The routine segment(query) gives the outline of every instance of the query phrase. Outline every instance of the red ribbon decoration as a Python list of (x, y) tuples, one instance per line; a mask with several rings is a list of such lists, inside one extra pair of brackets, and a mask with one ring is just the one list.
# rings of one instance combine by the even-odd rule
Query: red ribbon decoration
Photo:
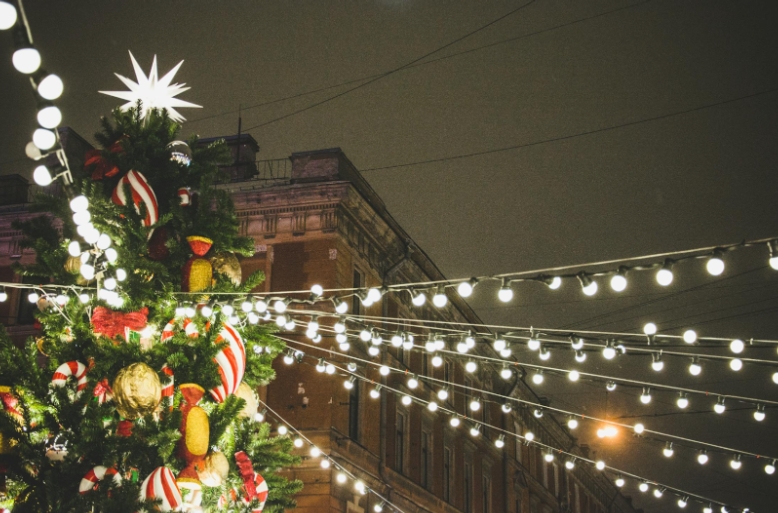
[(98, 396), (102, 395), (106, 393), (111, 393), (112, 395), (112, 390), (108, 381), (105, 377), (103, 380), (97, 383), (94, 389), (94, 396)]
[(241, 451), (236, 453), (235, 454), (235, 458), (239, 471), (244, 483), (244, 489), (246, 496), (246, 498), (249, 502), (258, 496), (255, 483), (255, 474), (252, 463), (245, 452)]
[(117, 426), (117, 436), (123, 437), (127, 437), (131, 436), (132, 432), (133, 425), (132, 421), (126, 420), (121, 420)]
[(148, 309), (145, 307), (138, 311), (129, 313), (114, 311), (102, 306), (97, 306), (94, 310), (92, 317), (92, 323), (95, 333), (104, 335), (113, 340), (118, 334), (124, 334), (125, 328), (135, 331), (140, 331), (147, 325)]
[(4, 392), (0, 392), (0, 402), (1, 400), (5, 411), (14, 416), (23, 417), (20, 411), (16, 409), (18, 404), (18, 400), (13, 394)]
[[(119, 173), (119, 168), (104, 158), (101, 150), (94, 149), (87, 152), (85, 158), (84, 167), (87, 168), (90, 166), (95, 165), (92, 175), (92, 180), (100, 180), (106, 177), (113, 177)], [(123, 151), (120, 139), (107, 149), (112, 153), (119, 153)]]

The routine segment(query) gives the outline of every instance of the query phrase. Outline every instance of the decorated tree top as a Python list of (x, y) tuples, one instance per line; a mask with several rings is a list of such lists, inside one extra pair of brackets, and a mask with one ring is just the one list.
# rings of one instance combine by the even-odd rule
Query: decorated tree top
[[(75, 170), (66, 196), (42, 195), (34, 207), (42, 215), (17, 225), (26, 235), (21, 245), (35, 250), (35, 263), (15, 270), (40, 282), (61, 285), (63, 294), (40, 297), (36, 316), (42, 335), (18, 348), (4, 332), (0, 336), (0, 505), (15, 512), (152, 511), (281, 511), (294, 505), (291, 497), (302, 485), (278, 475), (278, 470), (297, 462), (287, 437), (270, 437), (268, 425), (254, 420), (257, 407), (255, 389), (273, 379), (271, 361), (284, 347), (253, 315), (237, 316), (232, 308), (213, 308), (214, 300), (229, 304), (261, 283), (261, 272), (242, 279), (238, 257), (253, 254), (253, 240), (239, 236), (237, 219), (228, 193), (213, 187), (228, 152), (222, 141), (203, 147), (194, 138), (185, 144), (176, 138), (180, 127), (166, 110), (147, 109), (140, 100), (133, 107), (117, 109), (95, 137), (103, 148), (88, 153), (84, 170)], [(148, 80), (182, 93), (181, 85), (169, 85), (178, 66), (158, 81), (155, 64)]]

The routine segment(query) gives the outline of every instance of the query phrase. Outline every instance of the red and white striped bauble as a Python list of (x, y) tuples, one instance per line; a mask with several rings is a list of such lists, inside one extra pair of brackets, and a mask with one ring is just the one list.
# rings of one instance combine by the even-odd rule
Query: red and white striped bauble
[(79, 486), (79, 491), (82, 495), (94, 490), (98, 482), (102, 481), (107, 476), (113, 476), (113, 481), (117, 484), (121, 484), (121, 476), (115, 468), (108, 468), (104, 466), (94, 466), (82, 479)]
[(88, 369), (84, 364), (78, 361), (69, 361), (59, 366), (56, 370), (51, 381), (55, 387), (64, 387), (66, 384), (69, 377), (74, 377), (77, 382), (77, 393), (79, 394), (87, 387), (87, 378), (86, 376)]
[(179, 510), (183, 503), (182, 496), (174, 475), (171, 470), (165, 467), (158, 467), (144, 480), (141, 486), (140, 500), (153, 499), (162, 499), (158, 506), (160, 511), (165, 512)]
[[(185, 333), (190, 337), (194, 338), (199, 336), (199, 331), (195, 322), (190, 319), (186, 318), (182, 322), (182, 327)], [(172, 319), (166, 324), (161, 333), (160, 337), (160, 341), (164, 342), (173, 337), (177, 322), (176, 319)]]
[(221, 379), (221, 385), (208, 391), (217, 402), (223, 402), (228, 395), (232, 394), (236, 391), (242, 380), (245, 371), (246, 361), (245, 346), (239, 333), (234, 327), (225, 322), (219, 335), (214, 342), (217, 343), (228, 342), (228, 345), (221, 350), (214, 358), (218, 366)]
[(146, 210), (146, 215), (143, 221), (143, 225), (148, 227), (156, 223), (159, 218), (159, 210), (156, 195), (143, 174), (137, 171), (131, 170), (119, 181), (112, 194), (112, 200), (116, 205), (126, 206), (128, 203), (125, 190), (126, 186), (129, 186), (131, 193), (131, 199), (135, 207), (136, 212), (140, 213), (140, 209), (139, 204), (144, 203)]

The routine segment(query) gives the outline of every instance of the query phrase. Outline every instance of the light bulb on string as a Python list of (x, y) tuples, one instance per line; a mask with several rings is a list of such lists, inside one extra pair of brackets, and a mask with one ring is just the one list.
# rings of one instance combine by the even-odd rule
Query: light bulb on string
[(543, 279), (544, 283), (545, 282), (549, 289), (553, 290), (557, 290), (561, 287), (562, 283), (562, 278), (559, 276), (548, 276)]
[(684, 342), (688, 344), (692, 344), (696, 342), (697, 338), (697, 334), (694, 330), (690, 329), (687, 329), (683, 334), (683, 338)]
[(380, 354), (380, 350), (378, 347), (374, 346), (370, 346), (368, 349), (368, 353), (369, 355), (374, 357), (379, 355)]
[(611, 289), (616, 292), (623, 292), (626, 288), (628, 283), (626, 277), (626, 268), (621, 267), (617, 273), (611, 277), (610, 284)]
[(575, 417), (569, 417), (567, 421), (567, 427), (572, 430), (577, 429), (579, 422)]
[(109, 248), (105, 250), (104, 254), (109, 263), (114, 263), (117, 261), (118, 257), (118, 252), (113, 248)]
[(739, 354), (743, 352), (745, 348), (745, 344), (743, 340), (739, 339), (735, 339), (730, 343), (729, 347), (731, 351), (735, 354)]
[(513, 291), (511, 287), (511, 281), (507, 278), (503, 278), (501, 287), (498, 292), (498, 298), (501, 302), (505, 303), (509, 302), (513, 299), (514, 295)]
[(447, 387), (443, 387), (437, 392), (437, 396), (439, 400), (444, 401), (448, 399), (449, 395), (449, 393)]
[(68, 252), (70, 256), (75, 257), (79, 257), (81, 254), (81, 247), (79, 242), (77, 241), (71, 241), (68, 245)]
[(650, 388), (648, 387), (644, 387), (642, 393), (640, 397), (640, 402), (645, 405), (649, 404), (650, 403), (652, 398), (650, 392)]
[(276, 312), (276, 313), (283, 314), (287, 309), (288, 303), (286, 300), (278, 299), (273, 303), (273, 307)]
[(604, 461), (600, 460), (599, 460), (595, 463), (595, 467), (596, 469), (601, 471), (605, 469), (606, 465)]
[(382, 376), (386, 376), (390, 374), (390, 372), (391, 372), (389, 367), (384, 365), (381, 365), (379, 368), (379, 372)]
[(64, 89), (64, 85), (60, 77), (54, 74), (47, 74), (43, 72), (41, 73), (47, 75), (37, 83), (37, 93), (43, 98), (47, 100), (54, 100), (60, 97)]
[(433, 298), (433, 304), (438, 308), (442, 308), (446, 306), (448, 302), (448, 300), (445, 289), (444, 285), (439, 285), (437, 290)]
[(498, 449), (502, 449), (505, 445), (505, 436), (506, 435), (502, 434), (495, 440), (494, 444)]
[(532, 442), (535, 438), (535, 436), (533, 432), (531, 431), (527, 431), (524, 435), (525, 440)]
[(325, 469), (327, 469), (331, 467), (331, 463), (329, 459), (330, 458), (323, 458), (320, 462), (320, 466)]
[(452, 416), (450, 419), (449, 424), (453, 427), (458, 427), (460, 424), (460, 419), (456, 416)]
[(673, 443), (671, 442), (667, 442), (662, 452), (665, 457), (668, 458), (672, 457), (674, 453)]
[(507, 344), (503, 337), (497, 336), (493, 343), (493, 347), (495, 351), (499, 352), (505, 349)]
[(734, 470), (738, 470), (741, 468), (742, 464), (741, 460), (741, 456), (740, 454), (736, 454), (730, 461), (730, 467)]
[(649, 487), (648, 483), (644, 481), (642, 482), (641, 482), (638, 488), (640, 489), (638, 490), (644, 493), (648, 491)]
[(656, 334), (658, 329), (656, 324), (652, 322), (651, 322), (644, 324), (643, 331), (645, 335), (651, 336)]
[(625, 481), (623, 477), (619, 475), (615, 480), (614, 483), (616, 486), (620, 488), (624, 486), (625, 485)]
[(573, 370), (568, 373), (568, 379), (573, 382), (577, 382), (580, 378), (580, 374), (578, 370)]
[(468, 332), (468, 333), (464, 338), (464, 342), (466, 346), (470, 349), (474, 348), (476, 343), (475, 337), (473, 336), (472, 332)]
[(550, 463), (551, 462), (554, 460), (554, 455), (553, 453), (549, 448), (544, 455), (544, 459), (545, 461)]
[(696, 376), (700, 375), (702, 371), (702, 367), (699, 362), (699, 357), (695, 356), (694, 358), (693, 356), (692, 362), (689, 366), (688, 370), (691, 375)]
[(288, 429), (285, 425), (281, 424), (283, 425), (279, 425), (277, 429), (277, 432), (279, 436), (284, 436), (288, 434)]
[(776, 460), (772, 460), (771, 462), (766, 464), (764, 468), (765, 473), (769, 475), (773, 475), (775, 473), (776, 469)]
[(741, 370), (743, 366), (743, 361), (738, 358), (734, 358), (730, 361), (729, 365), (732, 370), (737, 372)]
[(758, 404), (756, 409), (753, 414), (754, 419), (759, 422), (762, 422), (765, 418), (766, 417), (764, 405), (760, 404)]
[(778, 240), (772, 240), (767, 243), (769, 250), (769, 258), (768, 262), (770, 267), (775, 270), (778, 270)]
[(403, 338), (401, 332), (395, 332), (390, 339), (390, 343), (393, 347), (398, 348), (402, 346)]
[(346, 473), (340, 472), (336, 475), (336, 480), (339, 484), (343, 484), (346, 483), (347, 479)]
[(577, 337), (571, 336), (570, 338), (572, 349), (576, 351), (582, 350), (584, 348), (585, 342), (583, 338), (581, 337)]
[(412, 298), (412, 302), (414, 306), (420, 307), (424, 305), (426, 301), (426, 294), (422, 291), (411, 291)]
[(56, 142), (56, 137), (55, 133), (51, 130), (43, 128), (37, 128), (33, 133), (32, 140), (36, 147), (43, 151), (49, 150), (55, 146)]
[(401, 401), (403, 405), (408, 406), (412, 403), (412, 397), (408, 395), (404, 395), (401, 399)]
[(0, 1), (0, 30), (7, 30), (15, 25), (18, 18), (18, 15), (16, 9), (13, 4), (5, 1)]
[(580, 351), (576, 351), (575, 358), (576, 362), (582, 363), (586, 360), (587, 356), (585, 352), (578, 350)]
[(427, 409), (432, 412), (435, 412), (438, 408), (438, 404), (434, 401), (430, 401), (427, 405)]
[(662, 266), (656, 273), (656, 280), (659, 285), (665, 287), (670, 285), (673, 281), (674, 277), (673, 273), (671, 269), (673, 262), (669, 259), (667, 259)]
[(39, 165), (34, 169), (33, 174), (33, 179), (35, 183), (41, 186), (46, 186), (50, 185), (53, 180), (50, 173), (48, 169), (45, 165)]
[(686, 393), (682, 392), (680, 392), (677, 400), (676, 403), (679, 408), (683, 409), (687, 408), (689, 404), (689, 400)]
[(688, 497), (683, 497), (678, 499), (677, 504), (680, 507), (678, 508), (682, 508), (682, 509), (686, 507), (688, 502)]
[(580, 272), (577, 276), (581, 284), (583, 293), (588, 296), (592, 296), (597, 293), (598, 289), (598, 285), (586, 272)]
[(344, 386), (347, 390), (351, 390), (354, 389), (356, 378), (355, 376), (351, 376), (348, 378), (349, 379), (344, 381)]
[(464, 298), (470, 297), (477, 282), (477, 278), (471, 278), (470, 280), (464, 281), (459, 283), (457, 287), (457, 291), (460, 296)]
[(656, 498), (660, 498), (662, 497), (664, 492), (662, 488), (655, 488), (653, 492), (653, 493)]
[(344, 300), (341, 298), (337, 298), (333, 299), (335, 306), (335, 311), (340, 314), (345, 314), (348, 310), (348, 303)]
[(697, 457), (697, 461), (700, 465), (704, 465), (708, 463), (709, 459), (709, 457), (706, 451), (702, 450), (698, 455)]
[(469, 406), (470, 410), (475, 412), (480, 410), (481, 406), (480, 402), (478, 398), (473, 398), (469, 404)]
[(608, 360), (611, 360), (616, 357), (617, 353), (612, 341), (606, 341), (606, 344), (602, 352), (603, 357)]
[(543, 383), (544, 379), (544, 377), (541, 370), (537, 370), (533, 375), (532, 378), (533, 383), (537, 385), (539, 385)]
[(723, 396), (719, 396), (716, 403), (713, 408), (716, 413), (718, 414), (722, 414), (726, 411), (726, 407), (724, 403), (724, 398)]
[(414, 374), (408, 379), (407, 384), (408, 388), (412, 389), (416, 389), (418, 387), (419, 383), (417, 376)]
[(49, 103), (42, 103), (37, 114), (37, 121), (41, 127), (49, 129), (54, 129), (62, 122), (62, 114), (59, 108)]
[(536, 351), (541, 348), (541, 343), (539, 339), (533, 334), (531, 334), (529, 339), (527, 343), (528, 347), (531, 351)]
[(379, 384), (375, 384), (377, 385), (372, 389), (371, 389), (369, 394), (371, 398), (376, 399), (380, 398), (380, 391), (383, 385)]
[(40, 68), (41, 60), (41, 56), (37, 49), (36, 49), (27, 43), (23, 43), (13, 54), (12, 58), (12, 62), (16, 70), (27, 75), (32, 74)]
[(511, 369), (506, 365), (508, 364), (503, 364), (503, 366), (500, 371), (500, 375), (502, 379), (507, 380), (511, 378), (512, 377), (512, 373)]
[(8, 294), (5, 288), (6, 287), (0, 287), (0, 302), (4, 302), (8, 300)]
[(653, 370), (657, 372), (662, 371), (664, 368), (664, 362), (661, 358), (661, 351), (660, 353), (656, 353), (652, 354), (652, 363), (651, 365)]
[(480, 425), (473, 425), (470, 429), (470, 434), (472, 437), (476, 437), (480, 436)]
[(475, 361), (471, 360), (470, 360), (465, 364), (465, 368), (466, 372), (470, 373), (474, 373), (477, 369), (477, 365)]
[(725, 269), (725, 264), (722, 258), (722, 250), (715, 250), (712, 255), (708, 260), (706, 264), (706, 268), (709, 274), (713, 276), (718, 276), (722, 274)]
[(538, 355), (541, 360), (546, 361), (550, 359), (551, 355), (551, 353), (548, 347), (542, 345), (539, 352), (539, 355)]
[(501, 405), (501, 408), (502, 412), (507, 414), (511, 412), (512, 411), (512, 407), (511, 404), (507, 403), (505, 403)]

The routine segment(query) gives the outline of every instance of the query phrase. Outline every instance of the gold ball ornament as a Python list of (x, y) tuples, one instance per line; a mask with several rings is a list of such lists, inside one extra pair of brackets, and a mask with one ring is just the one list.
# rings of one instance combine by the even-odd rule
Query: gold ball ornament
[(242, 270), (239, 262), (235, 254), (230, 252), (222, 252), (215, 255), (210, 259), (214, 273), (217, 273), (226, 276), (235, 286), (240, 286), (242, 282)]
[(64, 269), (69, 273), (77, 276), (80, 272), (81, 262), (80, 257), (69, 256), (64, 265)]
[(257, 396), (254, 390), (243, 381), (233, 395), (245, 400), (246, 403), (244, 407), (238, 415), (240, 417), (253, 418), (257, 412), (259, 404)]
[(122, 369), (117, 373), (112, 386), (117, 410), (123, 417), (132, 420), (154, 412), (161, 400), (161, 384), (156, 372), (149, 366), (144, 363), (138, 362)]
[(229, 471), (229, 461), (223, 453), (218, 451), (214, 451), (207, 455), (202, 465), (202, 469), (198, 468), (197, 474), (202, 484), (209, 487), (219, 487), (226, 481)]

